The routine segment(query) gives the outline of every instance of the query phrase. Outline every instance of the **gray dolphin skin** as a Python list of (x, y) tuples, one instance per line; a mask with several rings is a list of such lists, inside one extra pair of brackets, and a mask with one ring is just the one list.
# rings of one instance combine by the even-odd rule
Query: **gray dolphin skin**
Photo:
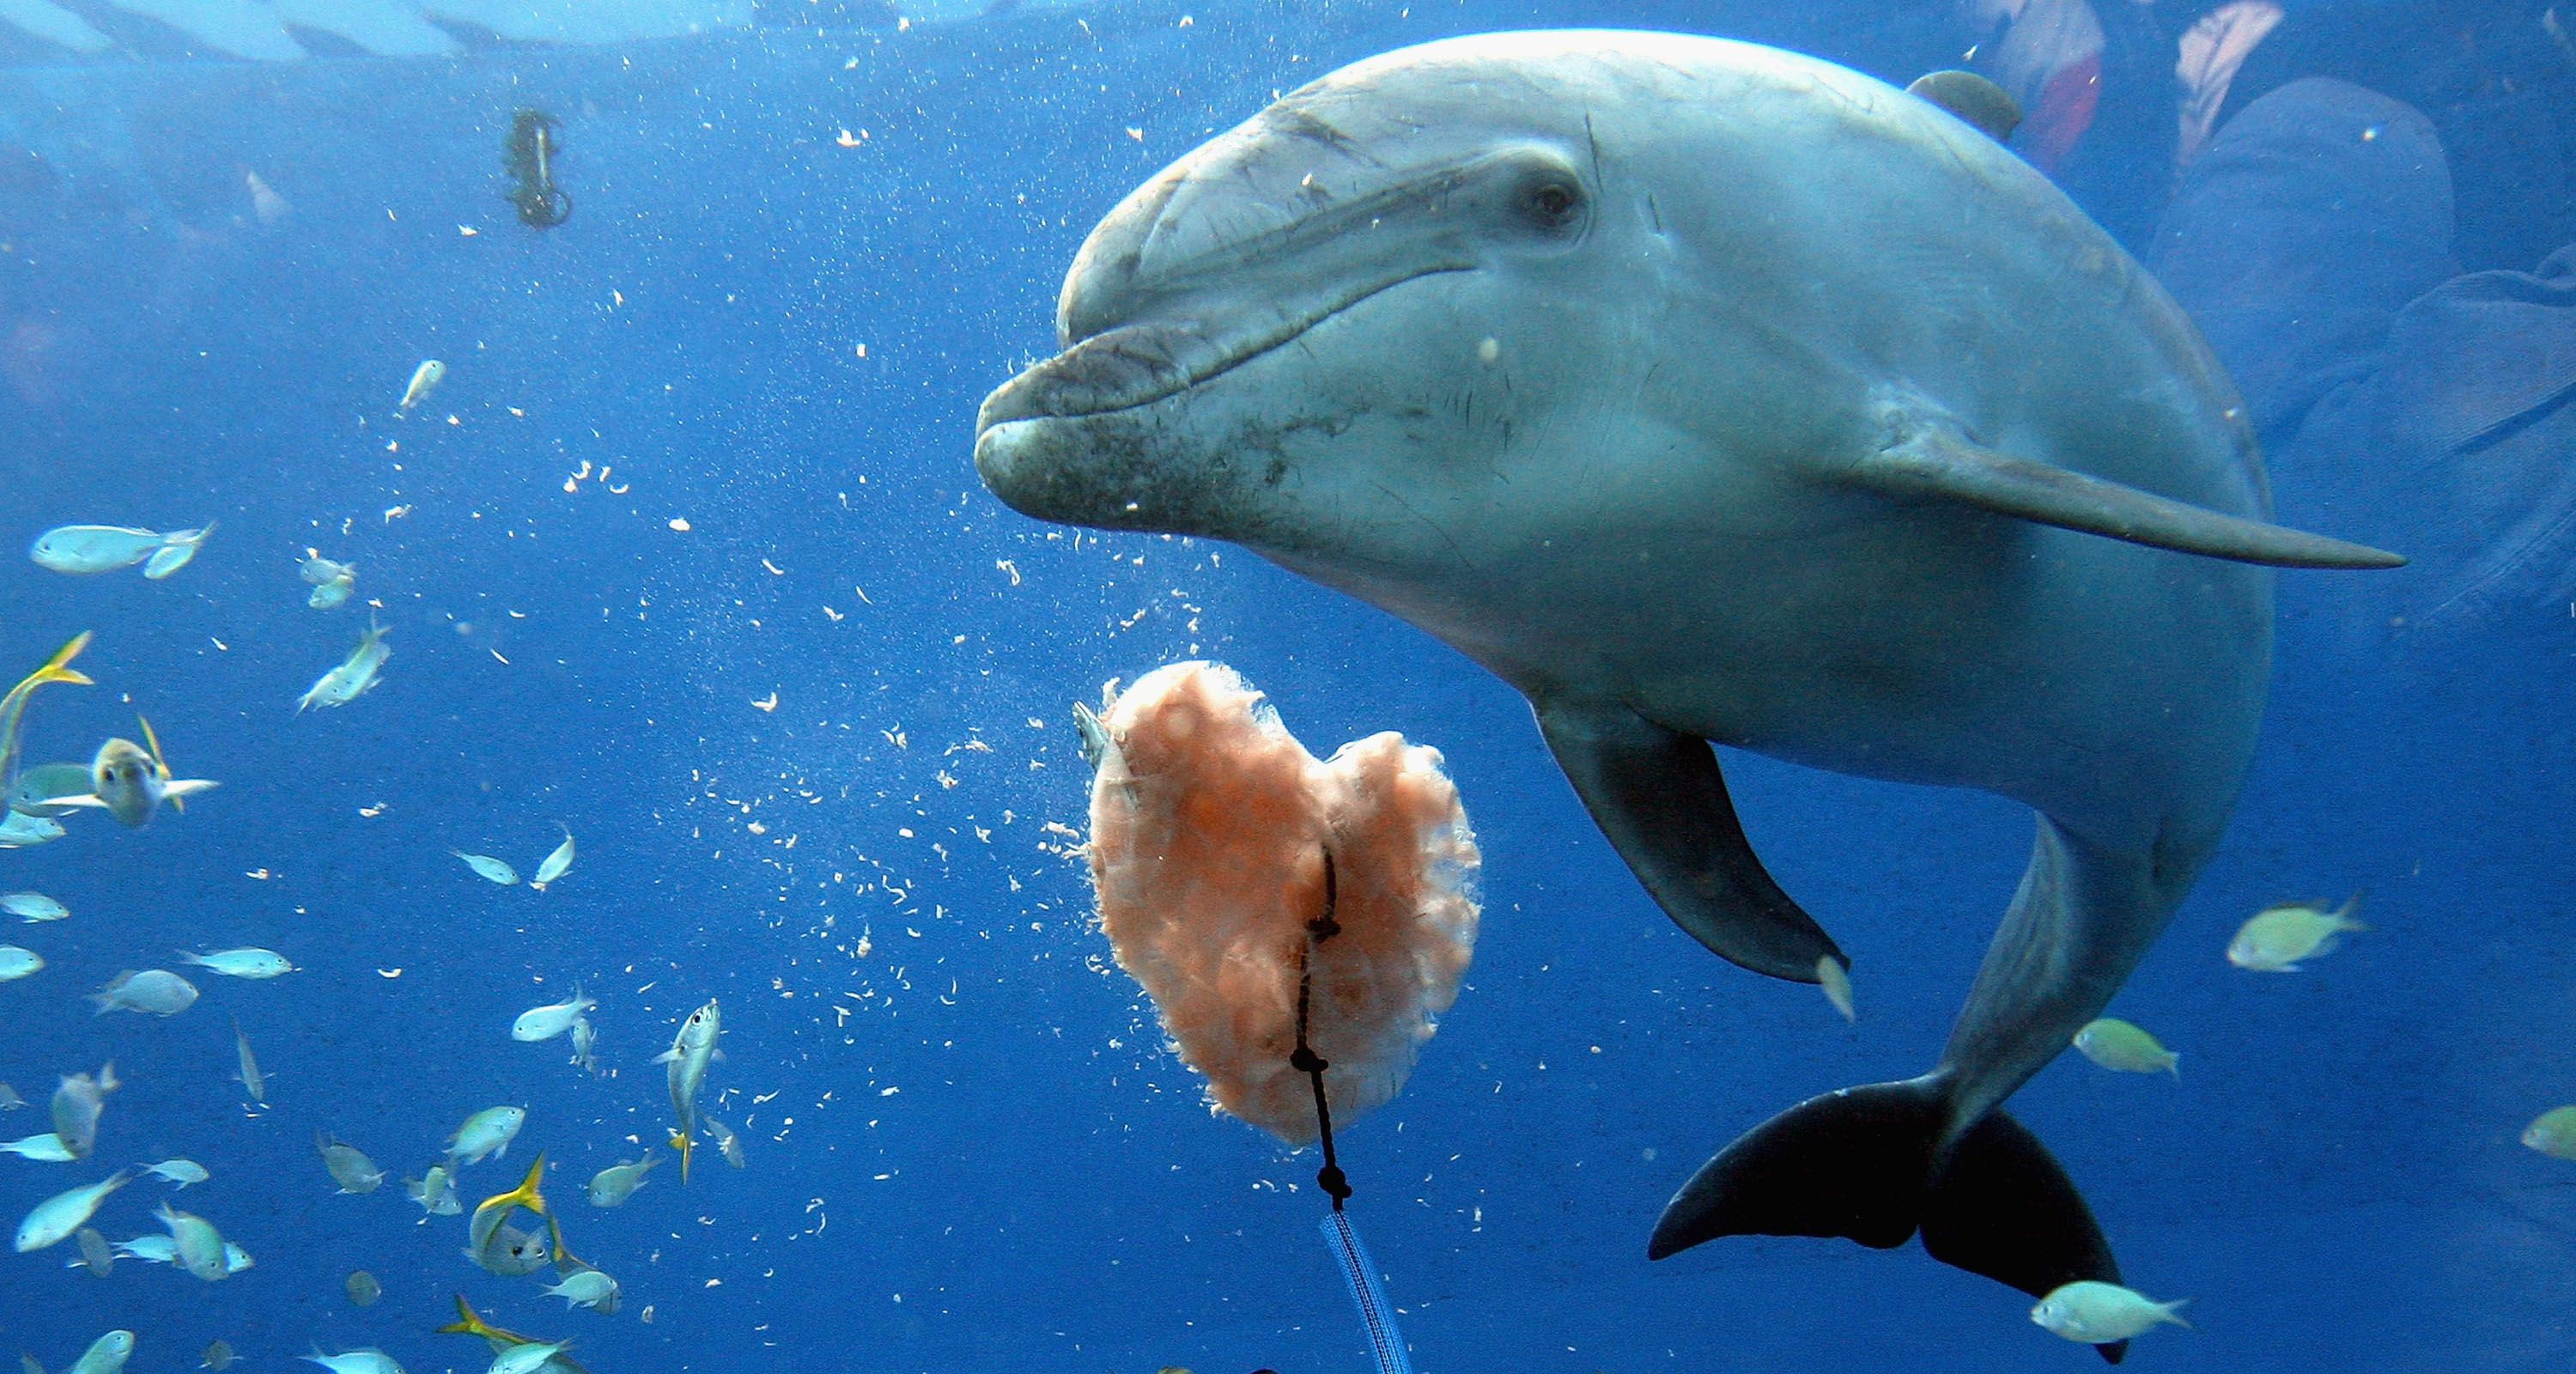
[(2033, 1293), (2119, 1271), (2083, 1199), (2042, 1145), (1997, 1108), (2103, 1008), (2167, 923), (2217, 843), (2247, 767), (2268, 680), (2273, 566), (2388, 567), (2397, 556), (2268, 524), (2268, 491), (2240, 399), (2184, 315), (2126, 254), (2036, 170), (1930, 101), (1822, 61), (1759, 46), (1667, 34), (1570, 31), (1475, 36), (1398, 51), (1332, 73), (1191, 153), (1124, 199), (1089, 236), (1067, 277), (1056, 316), (1065, 351), (995, 390), (980, 412), (976, 466), (1002, 501), (1040, 520), (1224, 538), (1421, 625), (1519, 688), (1587, 810), (1663, 909), (1716, 954), (1768, 976), (1814, 983), (1843, 952), (1767, 874), (1739, 827), (1710, 741), (1864, 777), (1984, 788), (2039, 812), (2033, 855), (1937, 1066), (1920, 1077), (1819, 1096), (1753, 1129), (1705, 1165), (1668, 1204), (1648, 1248), (1658, 1258), (1730, 1233), (1842, 1236), (1884, 1249), (1920, 1233), (1934, 1257)]

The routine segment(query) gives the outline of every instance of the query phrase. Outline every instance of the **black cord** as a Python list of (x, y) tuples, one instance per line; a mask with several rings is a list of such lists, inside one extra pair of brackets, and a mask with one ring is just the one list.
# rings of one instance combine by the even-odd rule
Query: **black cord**
[(1330, 1063), (1312, 1050), (1308, 1042), (1311, 996), (1311, 959), (1314, 948), (1341, 932), (1334, 915), (1337, 903), (1337, 878), (1332, 854), (1328, 848), (1323, 853), (1324, 899), (1321, 913), (1306, 925), (1308, 940), (1299, 955), (1299, 984), (1296, 1045), (1289, 1060), (1293, 1068), (1309, 1076), (1317, 1118), (1324, 1163), (1317, 1176), (1317, 1183), (1331, 1198), (1334, 1212), (1342, 1211), (1353, 1190), (1338, 1163), (1322, 1073)]

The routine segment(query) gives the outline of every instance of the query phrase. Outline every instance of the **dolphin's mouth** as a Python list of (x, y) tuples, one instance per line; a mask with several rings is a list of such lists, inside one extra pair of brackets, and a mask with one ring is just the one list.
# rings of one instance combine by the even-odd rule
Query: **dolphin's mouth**
[(1217, 327), (1195, 320), (1154, 321), (1114, 327), (1088, 337), (1054, 357), (1030, 367), (989, 395), (978, 412), (977, 435), (1012, 421), (1082, 418), (1154, 404), (1200, 385), (1299, 338), (1318, 325), (1395, 286), (1427, 276), (1466, 269), (1463, 263), (1420, 266), (1351, 284), (1330, 295), (1299, 302), (1275, 302), (1250, 317)]

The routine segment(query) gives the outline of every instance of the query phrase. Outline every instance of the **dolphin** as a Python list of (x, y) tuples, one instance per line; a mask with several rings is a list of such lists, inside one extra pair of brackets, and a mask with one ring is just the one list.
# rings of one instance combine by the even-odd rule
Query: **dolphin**
[(2273, 567), (2385, 568), (2398, 556), (2272, 525), (2262, 463), (2239, 396), (2188, 320), (2149, 276), (2047, 180), (1970, 122), (1923, 98), (1823, 61), (1756, 45), (1658, 33), (1561, 31), (1454, 38), (1365, 60), (1298, 90), (1154, 176), (1091, 231), (1056, 308), (1064, 351), (1009, 380), (982, 403), (974, 461), (1000, 500), (1041, 520), (1224, 538), (1421, 625), (1522, 691), (1556, 760), (1603, 832), (1665, 911), (1711, 950), (1755, 972), (1806, 983), (1838, 979), (1849, 961), (1749, 850), (1711, 742), (1870, 778), (1984, 788), (2038, 812), (2032, 857), (1938, 1064), (1921, 1076), (1818, 1096), (1752, 1129), (1701, 1168), (1666, 1206), (1648, 1247), (1655, 1259), (1730, 1233), (1841, 1236), (1886, 1249), (1919, 1234), (1934, 1257), (2034, 1294), (2119, 1271), (2083, 1198), (2042, 1144), (1998, 1108), (2104, 1007), (2170, 919), (2218, 842), (2251, 754), (2269, 675)]

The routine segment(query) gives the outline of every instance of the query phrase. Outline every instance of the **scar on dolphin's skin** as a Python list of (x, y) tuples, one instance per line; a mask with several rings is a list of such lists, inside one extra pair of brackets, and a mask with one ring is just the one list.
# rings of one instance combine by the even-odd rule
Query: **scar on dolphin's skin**
[[(2393, 567), (2396, 555), (2273, 524), (2238, 395), (2188, 320), (2104, 232), (1993, 137), (2018, 111), (1979, 77), (1938, 73), (1909, 94), (1818, 59), (1721, 39), (1594, 31), (1477, 35), (1394, 52), (1332, 73), (1160, 173), (1095, 227), (1067, 277), (1058, 320), (1066, 351), (996, 389), (979, 414), (975, 464), (1000, 499), (1037, 519), (1224, 538), (1406, 618), (1518, 688), (1573, 791), (1652, 898), (1704, 947), (1765, 976), (1841, 989), (1849, 957), (1750, 847), (1712, 740), (1851, 775), (1988, 790), (2034, 808), (2031, 856), (1938, 1062), (1920, 1076), (1825, 1094), (1749, 1130), (1680, 1187), (1652, 1232), (1650, 1258), (1737, 1233), (1838, 1236), (1890, 1248), (1918, 1235), (1934, 1258), (2040, 1296), (2071, 1280), (2118, 1281), (2119, 1267), (2074, 1182), (2001, 1105), (2100, 1012), (2160, 934), (2218, 844), (2253, 747), (2268, 679), (2274, 567)], [(1151, 369), (1122, 353), (1136, 340), (1170, 366)]]

